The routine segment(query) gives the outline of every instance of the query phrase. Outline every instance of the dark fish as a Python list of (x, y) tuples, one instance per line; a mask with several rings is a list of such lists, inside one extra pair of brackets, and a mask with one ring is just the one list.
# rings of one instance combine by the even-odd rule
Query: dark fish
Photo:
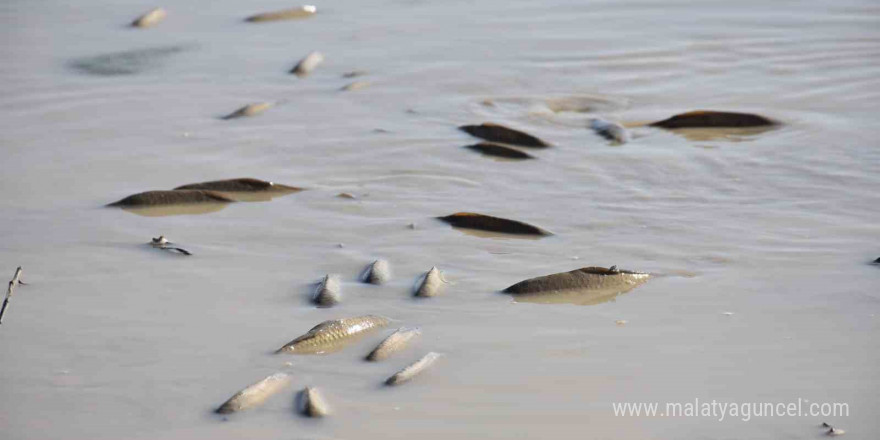
[(276, 353), (316, 354), (339, 350), (349, 343), (369, 333), (387, 326), (391, 320), (385, 317), (374, 315), (366, 315), (357, 317), (325, 321), (312, 328), (305, 334), (291, 341), (276, 351)]
[(289, 192), (297, 192), (303, 189), (252, 178), (239, 178), (225, 180), (211, 181), (189, 184), (177, 187), (175, 190), (204, 190), (226, 192), (257, 192), (266, 191)]
[(172, 191), (149, 191), (136, 194), (129, 196), (118, 201), (107, 205), (111, 207), (145, 207), (169, 205), (196, 204), (207, 203), (229, 203), (234, 201), (222, 195), (211, 191), (193, 190), (174, 190)]
[(466, 146), (466, 148), (479, 152), (486, 155), (506, 158), (511, 159), (534, 159), (534, 156), (512, 147), (488, 142), (479, 142), (481, 143)]
[(465, 212), (461, 212), (443, 217), (437, 218), (455, 227), (472, 229), (511, 234), (545, 236), (552, 235), (552, 233), (537, 227), (517, 221), (480, 214)]
[(670, 129), (685, 128), (726, 128), (749, 127), (760, 127), (776, 125), (778, 123), (760, 115), (742, 113), (698, 110), (690, 112), (679, 114), (663, 120), (649, 124), (651, 126)]
[(261, 405), (270, 397), (290, 385), (291, 377), (284, 373), (275, 373), (258, 382), (253, 384), (238, 392), (214, 411), (219, 414), (228, 414), (256, 407)]
[(545, 148), (551, 145), (538, 138), (523, 132), (519, 131), (500, 125), (492, 123), (484, 123), (480, 125), (465, 125), (458, 128), (476, 137), (490, 141), (527, 147), (541, 148)]
[(594, 267), (587, 267), (571, 271), (533, 278), (522, 281), (506, 288), (503, 292), (515, 295), (518, 301), (549, 303), (571, 303), (585, 305), (595, 304), (610, 300), (619, 294), (626, 292), (650, 279), (650, 274), (617, 269), (615, 265), (610, 268)]

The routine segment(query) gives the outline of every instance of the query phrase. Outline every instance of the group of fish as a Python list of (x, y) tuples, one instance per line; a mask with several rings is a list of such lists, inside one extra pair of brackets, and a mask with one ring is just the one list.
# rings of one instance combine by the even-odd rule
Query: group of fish
[[(591, 304), (625, 292), (647, 281), (651, 274), (618, 269), (618, 267), (589, 267), (527, 279), (503, 289), (503, 293), (514, 295), (520, 300), (540, 302), (569, 302), (579, 304)], [(241, 178), (188, 184), (169, 190), (149, 191), (131, 195), (109, 205), (135, 211), (142, 208), (220, 204), (241, 201), (265, 200), (274, 196), (297, 192), (304, 189), (251, 178)], [(389, 318), (373, 315), (324, 321), (278, 349), (275, 353), (316, 354), (334, 351), (368, 334), (386, 327), (390, 322)], [(510, 159), (534, 159), (532, 155), (523, 150), (549, 148), (551, 144), (530, 134), (494, 123), (484, 123), (477, 125), (463, 125), (459, 129), (483, 141), (465, 148), (487, 155)], [(778, 122), (756, 114), (700, 110), (680, 114), (646, 125), (669, 130), (701, 128), (743, 128), (776, 126)], [(471, 212), (459, 212), (436, 218), (457, 228), (478, 230), (504, 234), (539, 236), (553, 235), (549, 231), (523, 222)], [(241, 390), (216, 409), (218, 414), (228, 414), (256, 407), (291, 385), (291, 376), (279, 371)], [(400, 328), (392, 333), (365, 357), (367, 361), (381, 361), (404, 348), (421, 334), (420, 328)], [(321, 417), (330, 413), (329, 406), (317, 387), (307, 387), (298, 393), (297, 409), (306, 416)], [(331, 307), (341, 301), (340, 280), (332, 275), (326, 275), (316, 286), (311, 298), (318, 307)], [(631, 135), (624, 125), (599, 118), (589, 120), (589, 129), (617, 145), (631, 141)], [(307, 5), (295, 8), (254, 15), (244, 19), (252, 23), (309, 18), (318, 12), (315, 6)], [(407, 382), (431, 366), (442, 355), (431, 352), (386, 379), (385, 384), (392, 386)], [(429, 297), (437, 295), (446, 282), (438, 268), (433, 267), (422, 275), (413, 292), (414, 296)], [(379, 258), (361, 273), (361, 281), (381, 285), (390, 278), (389, 263)], [(320, 52), (310, 52), (289, 72), (304, 78), (325, 59)], [(130, 24), (138, 29), (154, 26), (166, 17), (167, 11), (156, 7)], [(271, 103), (262, 102), (247, 105), (223, 117), (227, 119), (256, 116), (272, 107)], [(191, 253), (172, 244), (161, 235), (150, 243), (154, 247), (187, 255)], [(365, 82), (355, 82), (342, 89), (354, 90), (367, 86)], [(363, 72), (350, 72), (345, 78), (359, 76)], [(844, 432), (833, 428), (829, 433), (836, 434)], [(340, 197), (354, 198), (344, 192)]]

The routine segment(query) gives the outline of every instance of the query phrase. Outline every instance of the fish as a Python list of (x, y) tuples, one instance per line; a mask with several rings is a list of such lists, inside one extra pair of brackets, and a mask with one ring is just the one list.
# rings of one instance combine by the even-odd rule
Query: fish
[(415, 296), (422, 297), (432, 297), (437, 295), (443, 287), (444, 282), (441, 273), (436, 267), (433, 267), (423, 275), (422, 280), (415, 292)]
[(491, 123), (484, 123), (479, 125), (468, 125), (460, 126), (459, 129), (471, 135), (488, 141), (514, 145), (525, 147), (540, 148), (545, 148), (551, 146), (546, 142), (529, 134), (497, 124)]
[(223, 203), (230, 203), (235, 201), (218, 193), (210, 191), (194, 190), (173, 190), (171, 191), (149, 191), (131, 195), (115, 202), (108, 204), (109, 207), (142, 207), (185, 204), (189, 204), (212, 203), (216, 204)]
[(469, 212), (459, 212), (443, 217), (437, 217), (438, 219), (447, 223), (455, 227), (473, 229), (511, 234), (524, 235), (547, 236), (554, 234), (541, 228), (518, 221)]
[(421, 335), (421, 328), (404, 328), (402, 327), (390, 335), (379, 344), (364, 358), (369, 361), (380, 361), (386, 359), (395, 353), (405, 348), (415, 339)]
[(320, 307), (330, 307), (337, 304), (340, 300), (340, 284), (338, 278), (328, 274), (318, 284), (312, 297), (312, 301)]
[(219, 414), (228, 414), (253, 408), (262, 405), (268, 398), (289, 386), (291, 382), (291, 377), (284, 373), (279, 372), (271, 375), (245, 388), (234, 395), (214, 411)]
[(365, 81), (356, 81), (349, 84), (348, 84), (340, 89), (342, 91), (355, 91), (363, 89), (369, 86), (370, 84), (369, 82)]
[(305, 5), (295, 8), (287, 9), (253, 15), (246, 18), (245, 21), (250, 22), (263, 22), (284, 20), (299, 19), (307, 18), (313, 16), (317, 11), (315, 5)]
[(385, 385), (394, 386), (404, 383), (414, 378), (428, 368), (439, 359), (442, 355), (436, 352), (429, 352), (429, 353), (417, 361), (394, 374), (385, 381)]
[(269, 102), (262, 102), (258, 103), (253, 103), (246, 105), (231, 113), (221, 118), (225, 120), (234, 119), (242, 117), (249, 117), (258, 115), (264, 112), (273, 106), (273, 104)]
[(505, 145), (488, 142), (482, 142), (470, 145), (463, 147), (486, 155), (511, 159), (534, 159), (535, 157), (523, 151)]
[(364, 271), (361, 277), (362, 281), (367, 283), (380, 285), (390, 280), (391, 276), (389, 263), (383, 259), (378, 259), (369, 265)]
[(650, 274), (618, 269), (614, 265), (610, 268), (596, 267), (586, 267), (567, 272), (559, 273), (528, 279), (507, 287), (502, 292), (514, 295), (518, 301), (545, 303), (571, 303), (583, 305), (591, 305), (607, 301), (622, 293), (626, 292), (649, 280)]
[(753, 114), (732, 112), (716, 111), (699, 110), (675, 115), (669, 118), (649, 124), (649, 126), (658, 127), (669, 129), (688, 128), (725, 128), (748, 127), (763, 127), (777, 125), (777, 122), (763, 116)]
[(590, 128), (599, 135), (618, 144), (623, 144), (630, 141), (630, 136), (627, 130), (620, 124), (611, 122), (598, 118), (590, 119)]
[(308, 75), (320, 64), (324, 61), (324, 57), (320, 52), (315, 51), (311, 52), (302, 59), (297, 64), (290, 72), (302, 78)]
[(385, 327), (391, 322), (388, 318), (376, 315), (365, 315), (356, 317), (325, 321), (317, 325), (304, 334), (286, 344), (276, 351), (276, 353), (315, 354), (337, 351), (349, 343), (365, 335)]
[(161, 7), (157, 7), (140, 16), (131, 23), (131, 27), (144, 28), (153, 26), (162, 20), (167, 16), (167, 12)]
[(309, 417), (318, 418), (323, 417), (329, 414), (330, 410), (325, 400), (317, 388), (311, 387), (307, 387), (298, 394), (298, 408), (301, 413)]
[(176, 187), (175, 190), (204, 190), (220, 192), (295, 192), (302, 191), (302, 188), (294, 187), (261, 180), (253, 178), (237, 178), (223, 180), (211, 181), (188, 184)]

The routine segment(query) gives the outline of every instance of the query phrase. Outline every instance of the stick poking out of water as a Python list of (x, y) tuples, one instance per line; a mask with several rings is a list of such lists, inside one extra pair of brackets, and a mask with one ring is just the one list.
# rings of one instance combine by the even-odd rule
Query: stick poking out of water
[(16, 271), (12, 279), (9, 283), (7, 293), (4, 301), (0, 310), (0, 323), (2, 323), (2, 320), (5, 313), (13, 295), (15, 286), (18, 284), (25, 284), (20, 280), (22, 272), (22, 268), (19, 266)]

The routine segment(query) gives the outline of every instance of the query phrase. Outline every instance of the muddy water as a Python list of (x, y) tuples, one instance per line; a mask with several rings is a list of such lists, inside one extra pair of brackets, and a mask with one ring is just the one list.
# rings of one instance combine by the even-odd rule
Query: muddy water
[[(20, 286), (0, 331), (0, 423), (6, 438), (137, 439), (242, 438), (585, 438), (820, 438), (822, 420), (842, 427), (850, 439), (877, 437), (880, 268), (866, 263), (880, 256), (879, 227), (880, 8), (872, 1), (636, 1), (332, 2), (308, 20), (254, 24), (240, 21), (250, 15), (292, 6), (275, 2), (173, 2), (164, 21), (146, 31), (125, 28), (133, 18), (157, 5), (133, 1), (62, 2), (9, 0), (0, 5), (2, 102), (0, 128), (3, 161), (0, 266), (9, 277), (20, 264), (29, 286)], [(235, 203), (201, 215), (143, 216), (101, 206), (138, 192), (209, 180), (250, 176), (309, 189), (265, 202)], [(516, 303), (497, 291), (523, 279), (584, 266), (613, 266), (663, 275), (613, 300), (593, 305)], [(391, 327), (420, 326), (424, 335), (413, 347), (382, 363), (361, 360), (385, 334), (376, 334), (339, 353), (322, 356), (272, 355), (273, 350), (324, 320), (378, 313), (398, 320)], [(612, 401), (688, 402), (694, 399), (737, 402), (846, 401), (850, 416), (734, 419), (614, 417)], [(784, 122), (782, 128), (756, 132), (675, 132), (635, 126), (631, 143), (614, 147), (585, 127), (596, 116), (633, 126), (704, 108), (758, 113)], [(295, 388), (319, 386), (335, 413), (323, 421), (304, 420), (295, 414), (293, 391), (225, 422), (210, 412), (234, 392), (278, 370), (292, 374)], [(530, 161), (497, 161), (462, 148), (476, 141), (454, 127), (488, 121), (520, 128), (554, 144)], [(527, 221), (557, 234), (538, 240), (465, 234), (433, 219), (463, 210)], [(400, 388), (383, 389), (382, 380), (430, 350), (445, 354), (429, 372)], [(312, 284), (329, 272), (341, 275), (344, 302), (328, 310), (308, 305)], [(421, 300), (410, 297), (414, 281), (434, 265), (452, 282), (439, 297)], [(380, 287), (356, 283), (357, 272), (378, 257), (391, 262), (394, 280)], [(285, 73), (311, 50), (321, 50), (326, 60), (305, 80)], [(279, 103), (258, 117), (224, 121), (221, 117), (250, 102)], [(190, 258), (143, 244), (161, 234), (195, 254)], [(340, 93), (352, 70), (366, 70), (370, 88)]]

